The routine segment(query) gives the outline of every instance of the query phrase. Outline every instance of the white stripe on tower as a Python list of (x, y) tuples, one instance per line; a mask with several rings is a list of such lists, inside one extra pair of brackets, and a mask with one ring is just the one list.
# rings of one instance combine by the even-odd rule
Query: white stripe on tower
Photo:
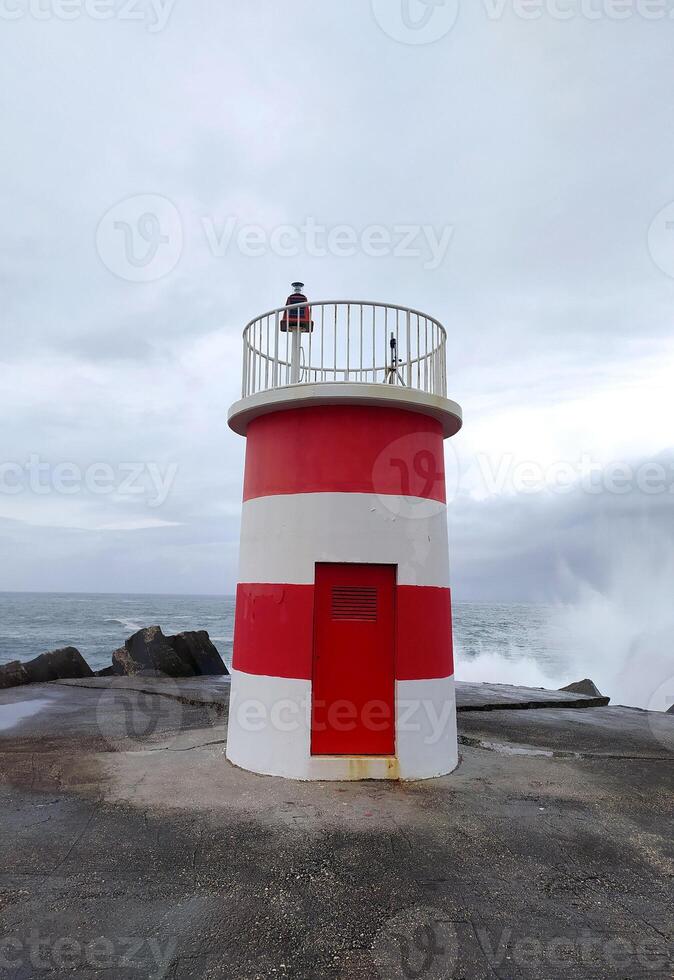
[(446, 514), (446, 505), (438, 501), (371, 494), (322, 492), (318, 493), (284, 494), (250, 499), (243, 504), (239, 582), (256, 583), (314, 584), (316, 561), (398, 564), (398, 585), (449, 587), (449, 565)]
[[(362, 778), (361, 769), (346, 758), (310, 756), (311, 736), (311, 680), (253, 675), (233, 669), (228, 737), (227, 756), (234, 764), (251, 771), (303, 780), (348, 780)], [(368, 778), (397, 779), (424, 779), (444, 774), (454, 769), (458, 763), (454, 677), (444, 679), (396, 681), (396, 763), (387, 758), (368, 758)]]

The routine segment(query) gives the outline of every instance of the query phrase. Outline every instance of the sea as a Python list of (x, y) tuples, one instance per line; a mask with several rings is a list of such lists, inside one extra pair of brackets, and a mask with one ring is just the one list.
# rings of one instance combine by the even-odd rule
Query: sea
[[(574, 605), (501, 602), (453, 602), (453, 627), (456, 679), (556, 689), (589, 676), (616, 703), (662, 711), (674, 700), (674, 660), (670, 652), (672, 629), (670, 610), (663, 621), (650, 610), (650, 619), (640, 609), (628, 619), (621, 596), (592, 598)], [(176, 595), (67, 593), (0, 593), (0, 664), (15, 660), (24, 660), (67, 645), (76, 646), (94, 670), (111, 664), (111, 654), (134, 632), (146, 626), (159, 625), (166, 635), (189, 630), (207, 630), (227, 665), (231, 666), (234, 625), (234, 597), (221, 595)]]

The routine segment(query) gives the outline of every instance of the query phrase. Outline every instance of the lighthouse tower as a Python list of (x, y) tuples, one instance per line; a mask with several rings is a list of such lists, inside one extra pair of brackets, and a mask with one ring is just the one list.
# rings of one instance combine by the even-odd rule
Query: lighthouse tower
[(251, 320), (244, 330), (243, 397), (230, 408), (228, 426), (247, 439), (227, 756), (233, 764), (254, 772), (298, 779), (419, 779), (450, 773), (457, 765), (457, 751), (443, 442), (461, 428), (461, 408), (446, 397), (446, 333), (439, 321), (414, 309), (363, 301), (308, 302), (299, 282), (284, 306)]

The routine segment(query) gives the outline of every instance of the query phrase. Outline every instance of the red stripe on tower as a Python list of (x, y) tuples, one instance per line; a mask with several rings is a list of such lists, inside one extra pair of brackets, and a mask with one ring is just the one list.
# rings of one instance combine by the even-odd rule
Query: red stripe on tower
[(277, 412), (256, 418), (248, 427), (243, 500), (269, 495), (320, 492), (377, 493), (445, 501), (445, 487), (442, 426), (439, 421), (414, 412), (393, 408), (356, 405), (328, 405)]
[[(314, 614), (314, 585), (302, 585), (242, 583), (237, 588), (233, 669), (253, 674), (310, 680), (312, 676)], [(451, 628), (451, 602), (449, 589), (398, 585), (396, 592), (397, 610), (396, 619), (395, 680), (415, 680), (448, 677), (454, 673)]]

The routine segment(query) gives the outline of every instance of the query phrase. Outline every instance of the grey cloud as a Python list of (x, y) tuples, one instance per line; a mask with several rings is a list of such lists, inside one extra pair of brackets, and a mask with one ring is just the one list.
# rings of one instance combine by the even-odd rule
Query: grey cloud
[[(671, 487), (661, 494), (645, 494), (636, 487), (625, 494), (609, 493), (589, 494), (579, 486), (566, 493), (515, 494), (476, 501), (464, 496), (449, 504), (450, 541), (455, 595), (458, 599), (487, 600), (573, 601), (587, 584), (601, 592), (609, 589), (621, 564), (650, 567), (649, 578), (641, 583), (644, 590), (654, 585), (657, 578), (668, 576), (674, 547), (674, 496)], [(674, 452), (658, 456), (674, 487)], [(631, 461), (635, 471), (645, 461)]]

